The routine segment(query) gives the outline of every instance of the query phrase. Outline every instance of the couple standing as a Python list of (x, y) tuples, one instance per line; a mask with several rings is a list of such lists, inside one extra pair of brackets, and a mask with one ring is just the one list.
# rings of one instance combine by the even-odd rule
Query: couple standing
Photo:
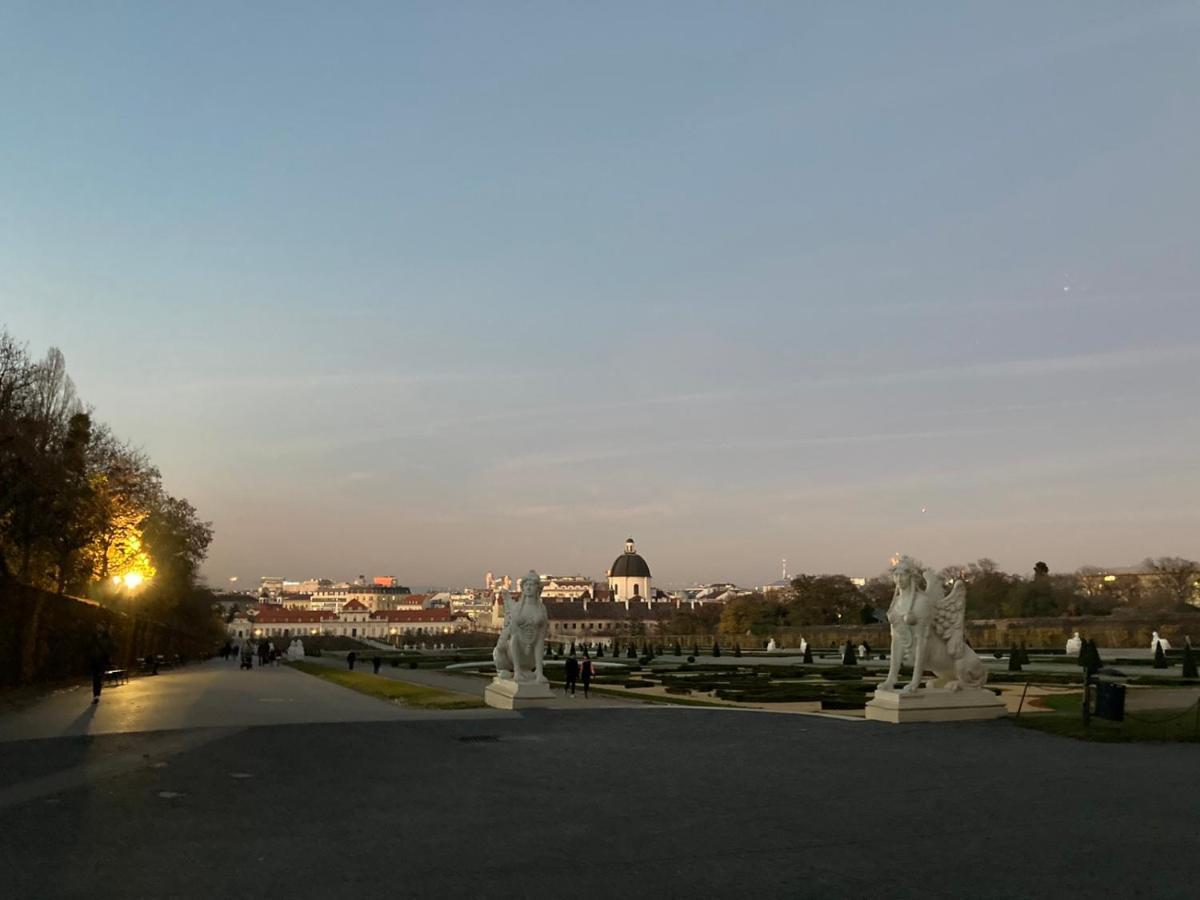
[(584, 697), (588, 697), (589, 686), (594, 672), (593, 662), (585, 652), (583, 660), (579, 660), (572, 653), (565, 662), (565, 675), (564, 694), (574, 695), (577, 681), (582, 681)]

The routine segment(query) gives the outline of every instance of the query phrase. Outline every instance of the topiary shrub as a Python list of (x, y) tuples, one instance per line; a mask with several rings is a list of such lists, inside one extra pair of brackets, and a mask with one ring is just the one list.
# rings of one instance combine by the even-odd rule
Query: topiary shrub
[(807, 665), (812, 665), (814, 661), (812, 652), (811, 645), (806, 643), (804, 648), (803, 657), (803, 663)]
[(734, 654), (735, 658), (739, 658), (743, 655), (740, 647), (740, 643), (735, 643), (734, 650)]
[(694, 655), (690, 655), (685, 659), (689, 663), (694, 663), (695, 661), (695, 657)]
[(698, 647), (698, 643), (694, 643), (692, 650), (691, 657), (697, 657), (701, 654)]
[(673, 648), (673, 655), (678, 657), (682, 655), (682, 648), (680, 642), (676, 641)]
[(1168, 663), (1162, 645), (1161, 641), (1156, 641), (1155, 646), (1153, 667), (1156, 669), (1164, 669), (1168, 668)]
[(633, 643), (630, 643), (627, 648), (626, 653), (626, 658), (631, 659), (638, 659), (636, 649)]
[(1185, 644), (1183, 658), (1183, 666), (1182, 677), (1186, 679), (1195, 679), (1200, 676), (1192, 647), (1190, 641)]
[(712, 657), (720, 657), (721, 653), (721, 649), (718, 642), (714, 640), (711, 653)]
[(1007, 669), (1011, 672), (1018, 672), (1022, 671), (1022, 655), (1020, 650), (1015, 643), (1013, 644), (1010, 651)]

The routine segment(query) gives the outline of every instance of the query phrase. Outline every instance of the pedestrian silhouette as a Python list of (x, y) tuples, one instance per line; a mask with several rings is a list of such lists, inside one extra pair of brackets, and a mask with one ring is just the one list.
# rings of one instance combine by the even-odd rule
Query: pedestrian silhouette
[(586, 654), (581, 664), (581, 678), (583, 686), (583, 692), (586, 699), (589, 695), (589, 688), (593, 673), (593, 662)]
[(565, 662), (565, 677), (564, 694), (568, 694), (574, 695), (576, 682), (579, 672), (579, 662), (573, 652)]

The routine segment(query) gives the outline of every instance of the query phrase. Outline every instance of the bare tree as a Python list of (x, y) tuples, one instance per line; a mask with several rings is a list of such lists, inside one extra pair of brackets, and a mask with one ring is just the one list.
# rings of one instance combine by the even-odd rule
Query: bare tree
[(1143, 564), (1144, 568), (1154, 573), (1157, 586), (1169, 596), (1175, 603), (1184, 604), (1194, 602), (1200, 594), (1200, 563), (1181, 557), (1160, 557), (1156, 559), (1147, 558)]

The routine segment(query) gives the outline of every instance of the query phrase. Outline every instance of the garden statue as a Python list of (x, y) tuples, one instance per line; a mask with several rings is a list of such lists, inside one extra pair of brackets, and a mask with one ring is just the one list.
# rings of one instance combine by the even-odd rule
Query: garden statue
[(773, 637), (769, 640), (766, 648), (767, 652), (772, 652), (776, 651), (777, 647), (776, 643)]
[(493, 653), (497, 674), (493, 682), (485, 691), (485, 700), (491, 705), (510, 709), (518, 707), (517, 700), (543, 700), (552, 698), (543, 667), (549, 625), (547, 611), (541, 600), (541, 583), (538, 574), (531, 570), (520, 582), (521, 598), (514, 603), (509, 593), (502, 594), (505, 612), (504, 624)]
[(1065, 651), (1067, 655), (1077, 657), (1081, 651), (1083, 644), (1079, 632), (1075, 631), (1070, 639), (1066, 643)]
[(1158, 631), (1153, 631), (1151, 640), (1150, 649), (1153, 652), (1160, 643), (1164, 652), (1171, 650), (1171, 644), (1167, 639), (1160, 636)]
[(297, 638), (290, 642), (287, 652), (288, 658), (294, 660), (303, 658), (305, 654), (304, 647), (301, 639)]
[[(867, 718), (894, 722), (992, 718), (1004, 716), (1006, 708), (996, 695), (983, 688), (987, 678), (987, 668), (965, 639), (966, 585), (959, 580), (948, 593), (943, 591), (940, 579), (932, 568), (921, 571), (910, 557), (901, 556), (893, 566), (894, 594), (887, 613), (891, 634), (890, 662), (888, 674), (867, 706)], [(912, 665), (913, 675), (908, 684), (897, 691), (896, 686), (902, 664)], [(927, 686), (923, 684), (925, 670), (932, 670), (935, 676)]]

